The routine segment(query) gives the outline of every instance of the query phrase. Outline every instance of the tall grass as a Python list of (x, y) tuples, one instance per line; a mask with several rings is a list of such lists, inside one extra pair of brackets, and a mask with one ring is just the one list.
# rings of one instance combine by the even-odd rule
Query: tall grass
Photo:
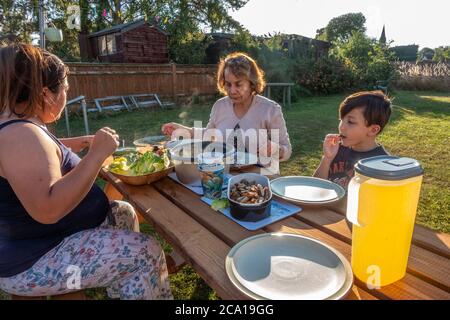
[(394, 83), (394, 85), (397, 89), (414, 90), (431, 90), (447, 92), (450, 91), (450, 65), (446, 63), (440, 63), (430, 62), (422, 63), (400, 62), (396, 64), (399, 77)]

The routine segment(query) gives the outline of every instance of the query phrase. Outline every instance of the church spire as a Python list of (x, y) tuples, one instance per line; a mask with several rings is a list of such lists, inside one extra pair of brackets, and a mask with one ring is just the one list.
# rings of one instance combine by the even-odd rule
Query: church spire
[(384, 44), (382, 45), (386, 44), (385, 28), (384, 24), (383, 27), (381, 35), (379, 40), (380, 44)]

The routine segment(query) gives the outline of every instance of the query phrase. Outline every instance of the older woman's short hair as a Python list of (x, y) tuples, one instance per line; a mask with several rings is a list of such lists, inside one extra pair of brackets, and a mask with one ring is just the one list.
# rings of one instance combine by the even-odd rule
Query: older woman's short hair
[(224, 76), (225, 69), (229, 69), (236, 77), (243, 76), (250, 81), (253, 91), (259, 94), (263, 92), (265, 86), (264, 73), (259, 67), (254, 59), (244, 53), (239, 52), (235, 52), (228, 55), (220, 61), (218, 68), (217, 77), (217, 87), (220, 92), (227, 95), (225, 88), (225, 74)]

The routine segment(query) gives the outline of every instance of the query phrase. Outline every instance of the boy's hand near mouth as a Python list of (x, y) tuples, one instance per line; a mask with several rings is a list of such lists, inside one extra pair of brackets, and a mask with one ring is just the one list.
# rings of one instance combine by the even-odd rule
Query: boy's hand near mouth
[(323, 143), (323, 153), (324, 157), (330, 160), (330, 161), (333, 160), (337, 153), (339, 149), (339, 147), (341, 140), (341, 135), (339, 134), (327, 134)]

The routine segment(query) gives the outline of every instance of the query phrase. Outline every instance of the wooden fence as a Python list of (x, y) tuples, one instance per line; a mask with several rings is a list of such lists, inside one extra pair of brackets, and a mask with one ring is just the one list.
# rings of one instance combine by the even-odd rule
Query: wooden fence
[(150, 93), (154, 93), (166, 98), (176, 101), (181, 97), (196, 95), (213, 95), (217, 92), (215, 74), (217, 66), (213, 65), (187, 65), (165, 64), (122, 64), (100, 63), (67, 63), (70, 69), (69, 81), (70, 89), (68, 93), (68, 100), (83, 94), (89, 102), (96, 98), (111, 96)]

